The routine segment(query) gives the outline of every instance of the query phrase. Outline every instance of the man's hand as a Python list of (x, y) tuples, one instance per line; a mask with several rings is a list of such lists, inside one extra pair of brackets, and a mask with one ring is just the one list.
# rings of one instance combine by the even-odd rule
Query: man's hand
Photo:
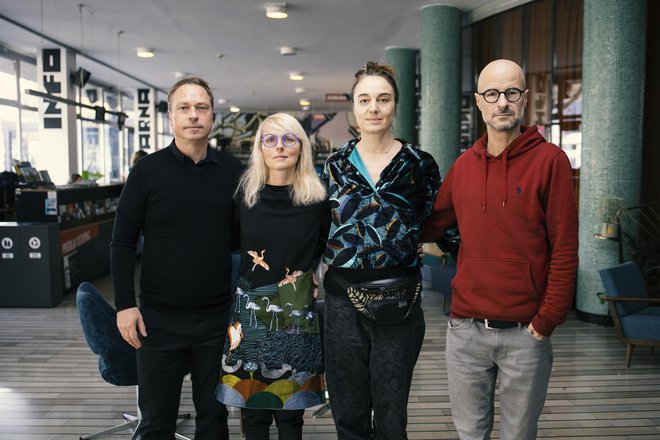
[(424, 247), (422, 242), (419, 242), (418, 245), (417, 249), (418, 253), (418, 257), (421, 259), (425, 258), (424, 257)]
[(137, 333), (138, 329), (143, 338), (147, 336), (146, 328), (141, 313), (137, 307), (126, 309), (117, 313), (117, 326), (124, 340), (137, 349), (141, 347), (141, 344)]
[(546, 338), (547, 337), (537, 332), (534, 328), (531, 323), (528, 326), (528, 332), (534, 337), (539, 340), (542, 340)]

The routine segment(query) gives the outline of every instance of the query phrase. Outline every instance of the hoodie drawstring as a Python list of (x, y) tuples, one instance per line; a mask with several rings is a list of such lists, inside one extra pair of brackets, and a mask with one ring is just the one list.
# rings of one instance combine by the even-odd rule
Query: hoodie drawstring
[(507, 198), (507, 180), (508, 168), (507, 170), (508, 164), (508, 148), (504, 150), (502, 157), (501, 172), (501, 179), (502, 201), (502, 207), (504, 208), (506, 204)]
[[(505, 149), (501, 157), (501, 199), (503, 209), (506, 205), (507, 199), (507, 187), (508, 165), (508, 154), (509, 150)], [(482, 165), (483, 173), (482, 172), (483, 180), (482, 212), (485, 212), (487, 204), (487, 163), (486, 150), (482, 149), (480, 153), (480, 157)]]
[(480, 156), (483, 167), (483, 189), (482, 208), (482, 212), (485, 212), (486, 208), (487, 198), (487, 164), (486, 153), (485, 149), (482, 148)]

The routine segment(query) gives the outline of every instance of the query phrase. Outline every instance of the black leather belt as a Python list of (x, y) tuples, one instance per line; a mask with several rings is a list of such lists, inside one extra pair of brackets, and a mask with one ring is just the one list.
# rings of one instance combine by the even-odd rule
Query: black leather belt
[(507, 321), (497, 320), (481, 319), (475, 318), (474, 321), (481, 323), (488, 329), (501, 329), (520, 328), (528, 324), (516, 321)]

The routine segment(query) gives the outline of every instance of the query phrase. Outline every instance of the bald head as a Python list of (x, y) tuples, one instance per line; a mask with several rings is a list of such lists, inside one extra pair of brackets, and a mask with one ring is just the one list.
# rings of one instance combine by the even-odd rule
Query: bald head
[(526, 83), (524, 74), (521, 67), (519, 65), (512, 61), (504, 59), (500, 59), (491, 62), (483, 68), (479, 76), (477, 87), (480, 92), (490, 88), (496, 88), (498, 87), (493, 87), (489, 84), (496, 83), (516, 83), (517, 87), (522, 90), (526, 90)]
[(497, 132), (519, 133), (519, 125), (521, 124), (527, 102), (527, 92), (524, 74), (520, 66), (509, 60), (501, 59), (489, 63), (481, 72), (479, 76), (475, 98), (477, 106), (481, 112), (490, 134)]

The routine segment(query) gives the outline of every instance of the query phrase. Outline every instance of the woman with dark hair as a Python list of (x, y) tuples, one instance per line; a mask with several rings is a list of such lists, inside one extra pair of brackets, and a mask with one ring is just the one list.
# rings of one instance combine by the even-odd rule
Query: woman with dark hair
[(325, 278), (326, 304), (324, 353), (326, 366), (326, 378), (339, 439), (406, 439), (407, 403), (414, 367), (423, 342), (425, 325), (421, 302), (420, 258), (417, 249), (422, 237), (422, 224), (430, 212), (440, 180), (438, 168), (433, 158), (405, 140), (392, 137), (392, 126), (398, 100), (398, 91), (394, 70), (390, 66), (369, 62), (356, 73), (351, 93), (351, 99), (360, 134), (327, 159), (322, 177), (327, 186), (332, 220), (324, 261), (330, 266)]

